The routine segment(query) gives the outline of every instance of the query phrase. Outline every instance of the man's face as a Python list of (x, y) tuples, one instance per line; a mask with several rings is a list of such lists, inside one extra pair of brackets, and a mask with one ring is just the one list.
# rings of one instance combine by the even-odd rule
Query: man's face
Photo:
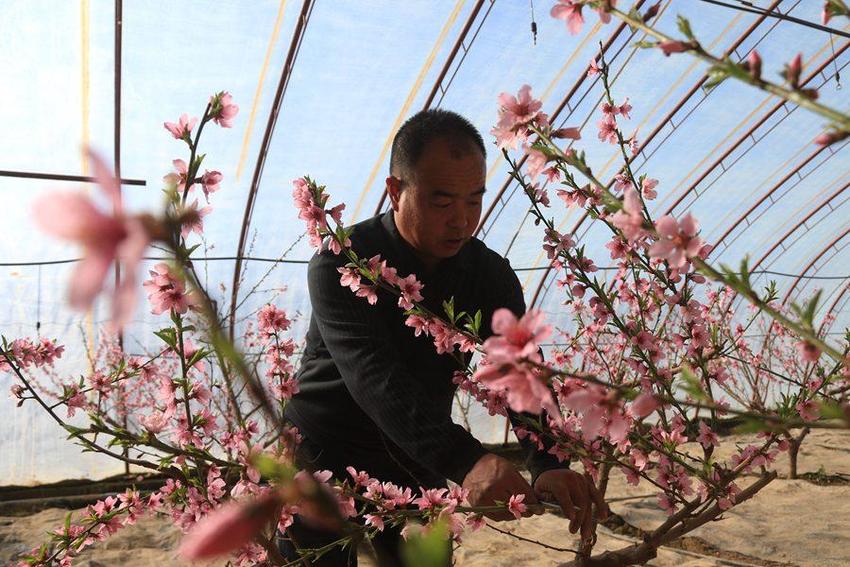
[(389, 187), (397, 227), (404, 239), (415, 248), (427, 266), (433, 267), (442, 259), (454, 256), (474, 232), (480, 219), (486, 172), (485, 158), (479, 148), (470, 143), (452, 143), (438, 138), (429, 143), (415, 167), (410, 179), (404, 179), (400, 189)]

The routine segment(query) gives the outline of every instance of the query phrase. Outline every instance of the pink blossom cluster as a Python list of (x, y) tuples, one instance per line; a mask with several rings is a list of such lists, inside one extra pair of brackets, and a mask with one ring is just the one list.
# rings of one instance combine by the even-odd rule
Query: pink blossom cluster
[(293, 181), (293, 195), (294, 203), (299, 212), (298, 217), (306, 222), (308, 226), (307, 231), (310, 243), (313, 247), (321, 249), (326, 236), (331, 235), (328, 240), (328, 247), (335, 254), (340, 254), (343, 247), (350, 247), (351, 243), (347, 238), (342, 243), (330, 233), (334, 232), (329, 228), (327, 219), (328, 213), (339, 226), (341, 219), (342, 212), (345, 208), (345, 204), (340, 204), (327, 211), (324, 208), (328, 198), (321, 187), (318, 187), (305, 178), (298, 178)]
[(461, 391), (465, 392), (485, 407), (488, 411), (490, 416), (497, 415), (508, 416), (508, 403), (505, 391), (497, 390), (488, 388), (464, 372), (460, 371), (455, 371), (453, 378), (453, 383), (457, 385)]
[[(54, 362), (61, 357), (64, 352), (65, 347), (57, 343), (56, 339), (52, 340), (45, 338), (35, 340), (19, 338), (14, 340), (9, 344), (8, 351), (13, 357), (18, 367), (22, 369), (49, 367), (53, 366)], [(11, 368), (4, 355), (0, 355), (0, 372), (10, 372)]]
[(620, 141), (620, 135), (616, 118), (617, 114), (629, 120), (632, 107), (629, 103), (627, 98), (622, 104), (618, 106), (606, 101), (602, 103), (601, 108), (603, 115), (602, 119), (597, 123), (599, 140), (605, 142), (617, 145)]
[[(193, 179), (190, 184), (188, 177), (189, 173), (189, 168), (186, 162), (181, 159), (173, 160), (174, 171), (165, 175), (163, 179), (168, 185), (174, 187), (181, 193), (187, 190), (186, 187), (188, 182), (188, 193), (194, 190), (196, 182), (200, 182), (206, 201), (209, 202), (209, 195), (219, 190), (224, 176), (218, 170), (205, 170), (204, 174), (199, 178)], [(211, 211), (211, 207), (205, 207), (203, 211)], [(195, 201), (194, 208), (197, 208), (197, 201)]]
[[(516, 96), (503, 92), (499, 96), (498, 122), (491, 132), (495, 136), (498, 147), (505, 149), (510, 148), (514, 149), (521, 143), (527, 156), (529, 172), (533, 180), (538, 175), (545, 170), (549, 157), (532, 145), (526, 143), (535, 129), (547, 132), (552, 138), (566, 138), (576, 140), (581, 138), (579, 128), (562, 128), (552, 131), (547, 114), (541, 111), (542, 102), (531, 97), (531, 87), (527, 84), (522, 86)], [(545, 174), (551, 179), (559, 176), (558, 170), (548, 169)]]
[(560, 412), (554, 404), (553, 396), (545, 381), (545, 376), (536, 365), (542, 364), (542, 357), (539, 351), (539, 343), (550, 335), (551, 328), (543, 323), (543, 313), (533, 309), (518, 319), (510, 310), (502, 308), (493, 313), (492, 328), (494, 335), (485, 341), (483, 347), (486, 354), (485, 362), (479, 365), (474, 376), (477, 381), (486, 385), (489, 389), (504, 392), (511, 408), (521, 412), (527, 411), (538, 414), (545, 408), (551, 416), (560, 416)]
[(417, 314), (410, 314), (405, 321), (405, 325), (414, 329), (415, 336), (431, 336), (438, 354), (451, 353), (457, 350), (464, 353), (474, 352), (476, 344), (469, 335), (457, 330), (440, 319)]
[(288, 400), (298, 392), (298, 384), (294, 376), (294, 368), (290, 361), (290, 357), (294, 354), (296, 343), (290, 338), (284, 338), (279, 335), (290, 328), (291, 322), (284, 311), (271, 304), (266, 304), (258, 313), (258, 328), (261, 343), (265, 350), (264, 360), (269, 365), (266, 374), (269, 385), (274, 396), (279, 401)]
[(156, 315), (172, 311), (179, 314), (184, 314), (190, 309), (196, 308), (197, 302), (192, 292), (187, 292), (184, 280), (176, 274), (174, 270), (166, 263), (157, 263), (149, 273), (151, 278), (143, 282), (143, 287), (148, 295), (148, 299), (152, 306), (152, 313)]

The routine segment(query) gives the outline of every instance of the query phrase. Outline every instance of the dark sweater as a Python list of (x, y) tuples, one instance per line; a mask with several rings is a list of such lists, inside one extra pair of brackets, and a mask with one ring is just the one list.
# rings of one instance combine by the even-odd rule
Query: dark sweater
[[(451, 354), (437, 354), (430, 338), (414, 336), (414, 330), (404, 325), (405, 315), (393, 295), (379, 290), (377, 305), (372, 305), (341, 285), (338, 267), (344, 266), (348, 258), (325, 251), (311, 258), (308, 273), (309, 292), (313, 310), (298, 376), (300, 392), (287, 404), (286, 415), (312, 443), (333, 453), (336, 457), (380, 479), (408, 486), (444, 486), (446, 477), (459, 484), (486, 450), (470, 433), (450, 419), (455, 388), (451, 378), (459, 366)], [(481, 337), (491, 336), (490, 322), (494, 311), (505, 306), (520, 317), (526, 310), (521, 286), (508, 261), (473, 237), (454, 257), (443, 260), (430, 274), (398, 232), (391, 211), (356, 224), (351, 237), (352, 249), (363, 259), (378, 254), (403, 277), (413, 272), (423, 284), (424, 305), (442, 316), (442, 302), (454, 296), (455, 312), (482, 310)], [(527, 462), (534, 477), (546, 469), (561, 467), (553, 456), (537, 450), (526, 441), (522, 441), (529, 457)]]

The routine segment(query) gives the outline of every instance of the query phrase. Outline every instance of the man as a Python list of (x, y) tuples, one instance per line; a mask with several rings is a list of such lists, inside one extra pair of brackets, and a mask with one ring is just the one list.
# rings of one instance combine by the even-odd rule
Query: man
[[(338, 270), (347, 260), (326, 251), (311, 259), (308, 275), (312, 315), (298, 377), (300, 392), (287, 404), (286, 417), (298, 426), (304, 438), (299, 457), (314, 469), (329, 469), (341, 480), (348, 465), (382, 480), (413, 488), (446, 486), (446, 478), (468, 489), (472, 506), (493, 505), (495, 501), (507, 502), (512, 494), (524, 494), (526, 504), (536, 504), (539, 497), (557, 501), (571, 521), (570, 530), (590, 536), (593, 500), (602, 514), (605, 506), (589, 479), (525, 442), (532, 479), (531, 486), (508, 460), (487, 452), (471, 434), (450, 420), (457, 358), (449, 354), (438, 355), (429, 338), (415, 337), (394, 297), (381, 291), (374, 307), (341, 285)], [(486, 173), (486, 150), (481, 136), (469, 122), (457, 114), (442, 110), (427, 110), (414, 115), (399, 130), (393, 143), (387, 188), (392, 210), (357, 224), (351, 237), (353, 251), (365, 259), (378, 254), (403, 277), (414, 273), (423, 284), (424, 306), (442, 315), (442, 302), (453, 297), (456, 311), (483, 312), (481, 337), (491, 336), (490, 321), (494, 310), (505, 306), (519, 316), (526, 311), (521, 287), (508, 262), (472, 236), (480, 218)], [(296, 559), (295, 548), (318, 548), (333, 542), (336, 538), (296, 521), (281, 546), (285, 555)], [(399, 533), (389, 527), (372, 542), (382, 565), (398, 565)], [(313, 565), (354, 565), (353, 553), (337, 548)], [(513, 518), (506, 511), (487, 515), (496, 521)]]

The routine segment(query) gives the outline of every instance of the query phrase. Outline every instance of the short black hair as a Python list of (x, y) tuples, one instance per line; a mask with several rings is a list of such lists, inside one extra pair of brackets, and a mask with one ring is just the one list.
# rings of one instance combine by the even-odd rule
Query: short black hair
[(483, 139), (480, 133), (467, 119), (452, 111), (436, 108), (421, 111), (411, 117), (403, 124), (394, 137), (390, 158), (390, 175), (405, 175), (410, 174), (429, 143), (437, 139), (444, 139), (457, 144), (456, 150), (466, 153), (471, 147), (478, 147), (486, 160), (486, 151)]

